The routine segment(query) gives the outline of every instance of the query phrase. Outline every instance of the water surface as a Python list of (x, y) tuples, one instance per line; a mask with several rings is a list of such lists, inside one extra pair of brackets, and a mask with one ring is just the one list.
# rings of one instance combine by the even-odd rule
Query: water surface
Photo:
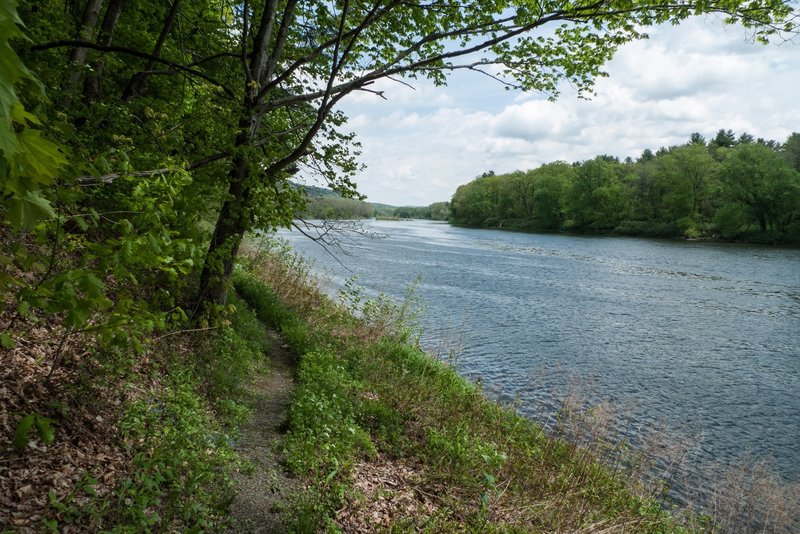
[(537, 414), (552, 412), (567, 383), (577, 377), (592, 384), (591, 395), (607, 398), (631, 414), (633, 431), (662, 421), (677, 434), (691, 434), (697, 443), (691, 463), (732, 462), (748, 454), (759, 458), (772, 457), (785, 479), (796, 481), (800, 478), (800, 250), (752, 246), (620, 238), (530, 234), (458, 228), (430, 221), (367, 222), (367, 226), (385, 238), (353, 237), (335, 261), (319, 246), (295, 232), (283, 232), (297, 250), (314, 261), (315, 269), (327, 271), (335, 289), (355, 274), (370, 294), (385, 293), (399, 298), (416, 277), (421, 277), (417, 291), (426, 308), (420, 320), (425, 331), (424, 342), (434, 351), (442, 337), (461, 337), (460, 373), (510, 397), (519, 396), (524, 413)]

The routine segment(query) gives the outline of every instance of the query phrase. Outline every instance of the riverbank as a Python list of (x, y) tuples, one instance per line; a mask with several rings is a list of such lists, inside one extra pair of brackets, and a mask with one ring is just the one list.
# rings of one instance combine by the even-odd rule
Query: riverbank
[[(775, 317), (772, 300), (758, 300), (765, 308), (754, 317), (740, 315), (758, 290), (782, 302), (784, 292), (773, 292), (773, 284), (792, 284), (790, 252), (776, 250), (754, 256), (745, 249), (629, 239), (585, 239), (457, 230), (447, 225), (420, 222), (376, 224), (384, 239), (353, 239), (339, 258), (345, 265), (329, 263), (318, 245), (284, 234), (295, 248), (316, 261), (315, 272), (327, 272), (326, 290), (347, 290), (350, 278), (356, 274), (372, 298), (385, 291), (400, 299), (409, 280), (421, 275), (417, 296), (427, 307), (419, 322), (424, 325), (426, 345), (436, 352), (440, 338), (464, 341), (457, 363), (459, 372), (482, 383), (506, 402), (520, 400), (519, 411), (542, 422), (568, 400), (573, 379), (591, 375), (577, 391), (587, 401), (581, 406), (611, 408), (629, 441), (651, 443), (666, 465), (682, 464), (677, 479), (681, 502), (704, 502), (712, 509), (730, 509), (736, 487), (756, 500), (777, 503), (791, 511), (799, 486), (768, 467), (770, 455), (791, 468), (791, 437), (785, 445), (769, 429), (761, 430), (749, 456), (736, 454), (761, 420), (752, 415), (770, 405), (771, 426), (784, 421), (783, 407), (791, 418), (791, 395), (784, 401), (776, 393), (785, 389), (779, 370), (787, 371), (780, 356), (752, 359), (749, 351), (759, 352), (763, 341), (756, 326), (763, 318), (770, 326), (769, 347), (782, 346), (784, 323), (788, 346), (792, 346), (792, 316)], [(737, 410), (741, 379), (728, 360), (751, 362), (745, 385), (771, 384), (770, 391), (748, 401), (748, 415)], [(665, 425), (664, 434), (647, 436), (642, 433), (658, 427), (654, 420)], [(737, 329), (720, 342), (716, 333), (735, 324)], [(686, 427), (702, 429), (704, 436), (684, 434)], [(691, 484), (703, 478), (702, 497)], [(690, 420), (683, 427), (670, 424), (674, 419)], [(739, 336), (747, 337), (749, 345), (739, 345)], [(791, 366), (791, 350), (785, 354)]]
[[(517, 405), (494, 399), (443, 362), (451, 354), (428, 355), (418, 347), (412, 303), (369, 298), (353, 284), (339, 303), (321, 293), (306, 264), (286, 248), (257, 247), (260, 253), (242, 256), (227, 317), (217, 328), (164, 328), (133, 351), (87, 344), (88, 337), (67, 341), (57, 363), (45, 354), (30, 359), (30, 348), (57, 338), (57, 323), (41, 323), (5, 355), (4, 384), (20, 384), (19, 391), (1, 387), (7, 440), (2, 448), (0, 523), (6, 531), (25, 532), (70, 528), (80, 531), (217, 531), (269, 517), (276, 531), (417, 531), (584, 532), (626, 530), (637, 532), (686, 532), (755, 524), (774, 532), (791, 532), (792, 505), (781, 493), (768, 503), (747, 478), (745, 497), (719, 509), (716, 519), (668, 506), (666, 479), (643, 478), (649, 458), (610, 436), (607, 405), (588, 410), (566, 401), (552, 432), (517, 414)], [(294, 395), (290, 394), (288, 354), (297, 364)], [(35, 414), (26, 432), (19, 418), (23, 412)], [(276, 353), (284, 355), (281, 369), (269, 367)], [(282, 383), (280, 399), (271, 398), (274, 381)], [(281, 336), (271, 338), (264, 324), (274, 327)], [(267, 406), (274, 399), (282, 406), (276, 412)]]
[(639, 532), (676, 532), (709, 526), (708, 519), (693, 514), (673, 516), (663, 510), (663, 486), (643, 483), (639, 477), (644, 459), (620, 444), (603, 441), (603, 413), (582, 414), (584, 429), (594, 436), (580, 446), (564, 438), (577, 432), (577, 414), (566, 415), (556, 434), (548, 434), (510, 407), (486, 397), (477, 385), (469, 383), (448, 366), (424, 353), (414, 342), (414, 331), (408, 327), (412, 309), (384, 301), (369, 301), (353, 287), (348, 306), (338, 305), (322, 294), (307, 269), (285, 250), (277, 255), (250, 257), (248, 272), (237, 275), (234, 286), (262, 320), (275, 325), (291, 349), (300, 355), (297, 394), (290, 410), (289, 431), (285, 444), (290, 471), (306, 480), (307, 490), (296, 505), (297, 530), (306, 531), (326, 525), (350, 532), (389, 529), (437, 531), (493, 530), (498, 531), (590, 531), (601, 529), (628, 529)]
[(800, 239), (782, 233), (753, 231), (742, 233), (739, 238), (724, 237), (715, 232), (685, 234), (677, 225), (661, 224), (653, 226), (642, 222), (634, 222), (609, 230), (582, 230), (574, 228), (556, 230), (537, 227), (532, 221), (507, 220), (493, 225), (472, 225), (449, 221), (447, 222), (454, 227), (481, 230), (495, 230), (546, 235), (558, 235), (580, 237), (623, 237), (662, 240), (749, 245), (758, 245), (791, 248), (800, 248)]

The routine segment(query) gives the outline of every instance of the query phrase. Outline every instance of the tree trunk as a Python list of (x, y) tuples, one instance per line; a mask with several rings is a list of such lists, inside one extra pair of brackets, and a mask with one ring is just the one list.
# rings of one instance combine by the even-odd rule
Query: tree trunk
[[(97, 42), (100, 46), (110, 46), (113, 38), (113, 34), (120, 17), (123, 5), (126, 0), (111, 0), (106, 12)], [(85, 103), (89, 104), (100, 96), (100, 90), (102, 82), (105, 61), (102, 55), (100, 58), (92, 64), (92, 72), (86, 80), (84, 84), (83, 94)]]
[[(62, 89), (64, 97), (63, 96), (62, 105), (65, 109), (71, 107), (72, 101), (72, 96), (82, 76), (83, 66), (86, 60), (88, 48), (80, 47), (75, 47), (70, 50), (68, 59), (71, 69)], [(88, 0), (81, 19), (76, 40), (84, 42), (91, 42), (94, 32), (104, 0)]]
[[(228, 195), (221, 208), (205, 259), (194, 309), (194, 316), (213, 313), (213, 306), (226, 304), (229, 284), (241, 242), (250, 225), (249, 207), (251, 192), (249, 162), (245, 154), (233, 160), (233, 167), (229, 175), (229, 184)], [(251, 127), (253, 116), (240, 120), (240, 132), (237, 136), (235, 146), (239, 148), (247, 145), (252, 141), (253, 131)]]
[(173, 0), (172, 4), (162, 27), (162, 29), (151, 54), (152, 58), (148, 61), (143, 70), (133, 75), (127, 84), (123, 91), (122, 100), (127, 102), (142, 93), (145, 89), (149, 71), (153, 69), (156, 63), (155, 59), (160, 57), (162, 49), (176, 19), (181, 2), (181, 0)]
[[(242, 186), (247, 177), (247, 170), (241, 179), (231, 180), (229, 191), (229, 198), (224, 202), (209, 246), (200, 280), (200, 284), (195, 309), (195, 313), (203, 314), (211, 311), (209, 305), (222, 305), (226, 303), (230, 279), (232, 275), (236, 257), (244, 235), (248, 227), (249, 220), (247, 206), (249, 190)], [(247, 167), (247, 163), (243, 162), (237, 166), (240, 170)]]

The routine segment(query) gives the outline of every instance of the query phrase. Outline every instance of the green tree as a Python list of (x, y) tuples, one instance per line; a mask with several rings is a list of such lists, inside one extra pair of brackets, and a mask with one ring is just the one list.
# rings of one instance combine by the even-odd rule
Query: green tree
[(713, 157), (718, 160), (722, 160), (726, 156), (727, 152), (737, 144), (735, 133), (729, 129), (728, 130), (720, 129), (712, 140), (708, 143), (708, 148)]
[[(761, 231), (774, 230), (784, 232), (800, 213), (800, 173), (791, 168), (784, 158), (773, 150), (761, 144), (745, 144), (735, 147), (723, 163), (720, 173), (724, 193), (731, 202), (739, 205), (750, 219), (756, 221)], [(728, 210), (724, 213), (729, 216)]]
[(690, 136), (689, 144), (692, 145), (699, 145), (706, 146), (706, 140), (704, 136), (697, 132), (693, 132)]
[(560, 228), (564, 218), (563, 207), (565, 190), (574, 179), (576, 172), (575, 168), (564, 162), (555, 162), (543, 166), (531, 173), (535, 179), (536, 187), (534, 198), (533, 214), (538, 227), (549, 230), (556, 230)]
[(431, 219), (436, 220), (445, 221), (450, 218), (450, 202), (437, 202), (429, 205)]
[(565, 195), (565, 205), (567, 217), (573, 221), (573, 227), (597, 230), (611, 230), (620, 222), (630, 217), (632, 205), (632, 191), (625, 181), (627, 177), (623, 173), (624, 166), (618, 163), (614, 163), (602, 156), (582, 163), (578, 168), (577, 172)]
[(781, 148), (781, 152), (791, 167), (800, 172), (800, 133), (794, 131), (788, 138)]
[[(772, 34), (791, 11), (789, 4), (771, 0), (762, 4), (731, 2), (689, 2), (676, 6), (653, 2), (635, 4), (612, 2), (589, 4), (567, 1), (531, 9), (529, 3), (472, 1), (458, 4), (344, 1), (340, 3), (314, 2), (302, 4), (289, 0), (284, 4), (270, 1), (249, 14), (247, 2), (235, 34), (241, 36), (241, 57), (251, 57), (244, 79), (244, 91), (239, 122), (242, 127), (234, 146), (247, 148), (264, 135), (260, 127), (275, 123), (267, 117), (304, 104), (314, 107), (299, 136), (266, 154), (266, 161), (248, 154), (234, 159), (234, 170), (229, 176), (229, 194), (222, 207), (201, 280), (202, 298), (223, 303), (226, 283), (242, 233), (252, 226), (247, 213), (257, 203), (256, 184), (268, 183), (275, 190), (285, 178), (285, 170), (303, 157), (327, 122), (336, 104), (352, 91), (369, 91), (374, 81), (396, 76), (424, 76), (443, 84), (447, 73), (459, 69), (479, 70), (494, 65), (508, 84), (526, 90), (542, 91), (555, 97), (563, 80), (568, 81), (582, 93), (590, 90), (602, 67), (621, 44), (642, 37), (639, 28), (668, 21), (676, 23), (690, 15), (718, 11), (757, 30), (760, 37)], [(256, 178), (251, 177), (253, 168), (264, 169)]]
[(497, 213), (499, 195), (498, 182), (501, 178), (493, 174), (479, 177), (468, 184), (460, 186), (456, 191), (451, 202), (451, 219), (454, 223), (472, 226), (495, 226), (499, 221)]
[(657, 159), (658, 178), (667, 192), (663, 201), (672, 222), (682, 219), (688, 219), (695, 222), (699, 221), (702, 215), (709, 215), (709, 208), (706, 202), (710, 192), (710, 183), (718, 165), (702, 144), (691, 144), (674, 150), (670, 153)]
[[(202, 305), (225, 302), (229, 278), (242, 237), (247, 230), (288, 225), (303, 201), (302, 193), (288, 184), (289, 177), (300, 168), (319, 173), (335, 189), (347, 196), (357, 195), (350, 179), (357, 168), (352, 137), (341, 132), (345, 118), (335, 110), (338, 103), (354, 91), (379, 93), (374, 84), (382, 79), (427, 77), (437, 84), (445, 83), (447, 74), (457, 70), (489, 70), (510, 87), (541, 92), (555, 98), (565, 80), (583, 94), (589, 92), (603, 65), (623, 43), (644, 37), (643, 28), (665, 22), (677, 23), (690, 16), (717, 11), (753, 29), (760, 39), (782, 30), (790, 31), (791, 4), (780, 0), (717, 0), (679, 3), (603, 1), (589, 4), (565, 0), (550, 4), (486, 1), (409, 3), (400, 0), (346, 1), (247, 0), (233, 4), (219, 0), (115, 2), (111, 0), (91, 0), (79, 14), (64, 10), (62, 0), (45, 0), (24, 6), (34, 45), (29, 49), (48, 88), (61, 88), (64, 113), (78, 131), (73, 140), (75, 170), (106, 185), (125, 173), (140, 178), (165, 176), (177, 168), (191, 171), (193, 179), (184, 189), (184, 206), (200, 209), (209, 204), (216, 219), (203, 265), (196, 301)], [(92, 195), (105, 201), (117, 195), (123, 200), (126, 183)], [(95, 72), (85, 66), (103, 65)]]

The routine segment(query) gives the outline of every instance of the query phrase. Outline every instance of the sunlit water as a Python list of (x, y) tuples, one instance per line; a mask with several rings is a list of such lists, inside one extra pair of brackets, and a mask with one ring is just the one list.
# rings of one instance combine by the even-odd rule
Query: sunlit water
[(435, 351), (443, 337), (452, 343), (460, 337), (459, 372), (510, 398), (519, 397), (522, 412), (531, 415), (551, 414), (569, 382), (578, 378), (593, 399), (608, 398), (629, 415), (632, 435), (661, 422), (676, 434), (690, 435), (696, 444), (688, 464), (730, 463), (747, 455), (774, 459), (784, 479), (797, 481), (800, 477), (800, 250), (691, 242), (530, 234), (458, 228), (429, 221), (395, 222), (367, 222), (367, 227), (385, 236), (381, 239), (352, 238), (337, 255), (341, 265), (316, 244), (294, 232), (282, 232), (297, 250), (313, 261), (315, 270), (327, 272), (333, 291), (355, 274), (371, 296), (381, 292), (397, 297), (419, 276), (418, 294), (425, 307), (421, 320), (424, 344)]

